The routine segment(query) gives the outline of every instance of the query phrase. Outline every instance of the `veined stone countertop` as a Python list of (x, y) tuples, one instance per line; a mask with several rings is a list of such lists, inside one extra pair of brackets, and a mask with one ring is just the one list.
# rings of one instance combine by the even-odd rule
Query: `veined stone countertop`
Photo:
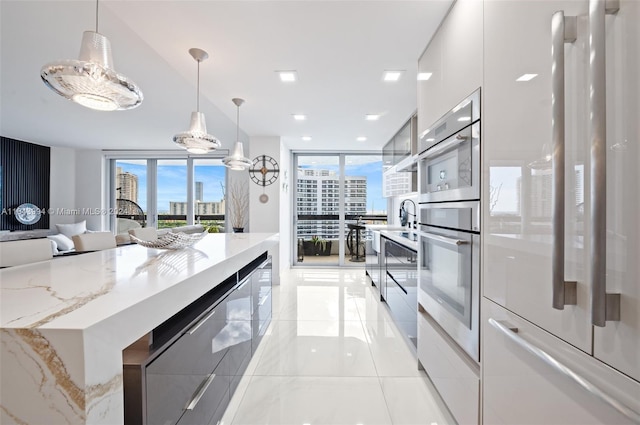
[(38, 424), (74, 423), (119, 424), (123, 422), (122, 350), (231, 275), (259, 255), (277, 246), (278, 234), (256, 233), (210, 234), (190, 248), (174, 251), (151, 249), (136, 245), (123, 246), (113, 249), (71, 256), (0, 270), (0, 424)]

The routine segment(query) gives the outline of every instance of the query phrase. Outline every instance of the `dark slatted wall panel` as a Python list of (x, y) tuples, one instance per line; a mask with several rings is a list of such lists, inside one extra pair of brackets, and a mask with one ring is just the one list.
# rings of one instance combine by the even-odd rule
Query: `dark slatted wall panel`
[(18, 230), (49, 229), (49, 219), (48, 214), (42, 214), (40, 220), (32, 225), (25, 225), (20, 223), (12, 213), (15, 208), (24, 203), (32, 203), (45, 211), (49, 208), (50, 186), (50, 148), (3, 137), (0, 137), (1, 195), (1, 205), (2, 213), (0, 217), (0, 229)]

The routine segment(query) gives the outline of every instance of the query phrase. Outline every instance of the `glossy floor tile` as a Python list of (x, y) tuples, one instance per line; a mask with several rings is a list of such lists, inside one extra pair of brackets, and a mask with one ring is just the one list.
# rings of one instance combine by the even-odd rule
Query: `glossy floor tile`
[(301, 269), (292, 269), (281, 275), (281, 284), (273, 287), (273, 318), (266, 335), (251, 362), (220, 424), (226, 425), (279, 424), (314, 425), (364, 424), (426, 425), (454, 423), (423, 372), (418, 369), (416, 356), (392, 320), (385, 304), (380, 302), (377, 288), (371, 286), (362, 269)]
[(353, 424), (388, 424), (392, 423), (379, 382), (377, 377), (365, 378), (304, 377), (273, 377), (253, 376), (233, 421), (233, 424), (293, 424), (297, 425), (310, 424)]

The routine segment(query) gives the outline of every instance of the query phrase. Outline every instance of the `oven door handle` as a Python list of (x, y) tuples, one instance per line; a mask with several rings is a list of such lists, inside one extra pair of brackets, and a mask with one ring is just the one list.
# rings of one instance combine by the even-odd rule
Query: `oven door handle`
[(425, 232), (421, 232), (420, 235), (427, 238), (447, 244), (457, 246), (471, 243), (467, 240), (457, 239)]
[(448, 138), (425, 151), (419, 158), (421, 160), (427, 159), (436, 156), (445, 151), (455, 146), (468, 140), (471, 137), (461, 134), (464, 132), (468, 132), (470, 129), (463, 129), (457, 134)]

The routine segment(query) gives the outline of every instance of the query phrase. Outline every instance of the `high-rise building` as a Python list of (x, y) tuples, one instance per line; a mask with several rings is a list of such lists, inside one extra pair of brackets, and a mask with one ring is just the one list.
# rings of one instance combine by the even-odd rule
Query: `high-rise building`
[[(225, 201), (223, 200), (219, 202), (196, 202), (194, 206), (195, 206), (195, 212), (194, 210), (196, 216), (205, 215), (223, 215), (225, 212)], [(178, 202), (170, 201), (169, 215), (187, 215), (187, 202)]]
[(117, 167), (116, 174), (116, 185), (117, 197), (121, 199), (127, 199), (132, 201), (138, 204), (138, 176), (129, 172), (122, 171), (122, 167)]
[[(339, 176), (332, 170), (298, 169), (296, 210), (298, 215), (338, 215), (340, 211), (340, 204), (344, 202), (346, 215), (366, 215), (367, 183), (367, 178), (363, 176), (345, 176), (344, 198), (340, 198), (340, 189)], [(308, 239), (314, 236), (327, 240), (338, 239), (341, 231), (338, 220), (299, 220), (297, 226), (298, 237)]]
[(203, 190), (203, 182), (200, 182), (196, 181), (195, 184), (195, 198), (196, 202), (200, 202), (204, 201)]

